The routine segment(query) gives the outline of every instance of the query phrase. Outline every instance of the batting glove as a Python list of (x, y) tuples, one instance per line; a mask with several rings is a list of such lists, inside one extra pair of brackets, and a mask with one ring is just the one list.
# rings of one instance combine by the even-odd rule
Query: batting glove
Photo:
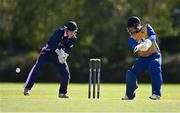
[(134, 53), (136, 53), (138, 51), (146, 51), (151, 47), (152, 43), (150, 39), (146, 39), (145, 41), (137, 45), (134, 49)]

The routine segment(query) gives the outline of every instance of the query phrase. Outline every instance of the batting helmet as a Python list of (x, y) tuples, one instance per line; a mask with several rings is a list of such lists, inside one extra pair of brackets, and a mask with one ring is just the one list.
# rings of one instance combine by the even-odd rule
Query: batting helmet
[(77, 33), (78, 28), (76, 22), (74, 21), (68, 21), (66, 25), (64, 26), (68, 29), (66, 30), (72, 31), (76, 31)]
[(134, 27), (135, 26), (136, 28), (138, 24), (142, 24), (141, 23), (140, 19), (136, 16), (133, 16), (129, 18), (127, 24), (127, 28)]

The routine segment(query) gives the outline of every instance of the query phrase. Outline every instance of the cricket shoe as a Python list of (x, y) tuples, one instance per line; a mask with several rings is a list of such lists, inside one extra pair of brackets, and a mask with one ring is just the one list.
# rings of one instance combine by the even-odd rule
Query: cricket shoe
[(126, 95), (121, 99), (123, 100), (133, 100), (135, 98), (136, 94), (133, 94), (132, 98), (130, 98)]
[(129, 96), (125, 96), (121, 99), (124, 100), (131, 100), (127, 97)]
[(130, 98), (127, 96), (125, 96), (121, 99), (124, 100), (133, 100), (135, 98)]
[(151, 98), (149, 99), (155, 100), (159, 100), (160, 98), (160, 96), (155, 94), (154, 94), (148, 98)]
[(70, 97), (65, 94), (61, 93), (60, 95), (59, 93), (59, 98), (68, 98)]
[(26, 88), (24, 90), (24, 94), (25, 96), (29, 96), (30, 94), (30, 90)]

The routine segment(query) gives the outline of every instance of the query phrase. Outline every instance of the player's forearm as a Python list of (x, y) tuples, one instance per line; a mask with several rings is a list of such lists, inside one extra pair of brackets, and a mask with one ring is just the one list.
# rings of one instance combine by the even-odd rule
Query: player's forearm
[(128, 41), (131, 47), (134, 49), (137, 45), (136, 41), (132, 38), (130, 38), (132, 37), (128, 38)]
[(57, 46), (50, 43), (48, 43), (48, 47), (51, 51), (55, 51), (57, 48)]
[(48, 48), (51, 48), (49, 49), (53, 51), (56, 50), (58, 47), (56, 40), (55, 40), (52, 38), (50, 38), (47, 44), (48, 44)]

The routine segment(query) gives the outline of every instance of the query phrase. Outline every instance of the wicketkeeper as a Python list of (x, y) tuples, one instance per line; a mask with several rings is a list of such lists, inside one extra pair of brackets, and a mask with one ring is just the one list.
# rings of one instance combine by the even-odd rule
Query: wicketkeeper
[(152, 96), (148, 97), (151, 99), (155, 100), (160, 99), (161, 93), (162, 78), (161, 61), (161, 55), (160, 50), (157, 44), (156, 39), (156, 35), (151, 25), (147, 24), (143, 26), (142, 27), (141, 22), (139, 18), (135, 16), (133, 16), (129, 18), (127, 24), (127, 30), (130, 34), (130, 36), (128, 39), (128, 40), (130, 44), (133, 49), (134, 53), (137, 53), (138, 57), (136, 59), (135, 63), (130, 70), (127, 71), (126, 76), (126, 93), (125, 97), (121, 98), (124, 100), (130, 100), (134, 98), (135, 96), (135, 90), (138, 88), (137, 83), (137, 79), (139, 78), (140, 74), (146, 70), (147, 70), (151, 78), (152, 86)]
[(30, 91), (34, 84), (38, 76), (38, 73), (42, 70), (45, 63), (50, 61), (51, 62), (57, 67), (58, 71), (62, 77), (61, 78), (59, 92), (59, 98), (68, 98), (67, 94), (66, 96), (68, 84), (69, 83), (70, 75), (69, 69), (66, 60), (77, 39), (76, 36), (78, 28), (76, 22), (72, 21), (68, 21), (65, 27), (55, 30), (51, 37), (50, 37), (48, 41), (42, 49), (38, 58), (35, 64), (32, 68), (25, 83), (24, 91), (24, 95), (30, 95)]

